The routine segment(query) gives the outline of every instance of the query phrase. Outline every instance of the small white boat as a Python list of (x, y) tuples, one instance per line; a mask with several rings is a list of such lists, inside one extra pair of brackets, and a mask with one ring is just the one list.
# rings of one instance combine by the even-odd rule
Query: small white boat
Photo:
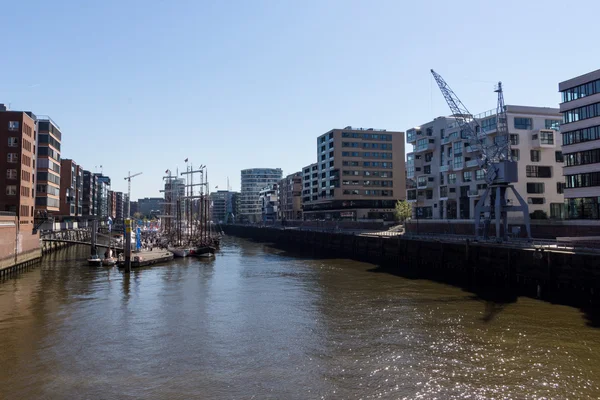
[(110, 257), (108, 258), (104, 258), (102, 261), (102, 265), (105, 266), (114, 266), (117, 262), (117, 261), (114, 257)]
[(102, 259), (97, 255), (92, 255), (87, 261), (89, 266), (101, 266), (102, 264)]
[(168, 246), (168, 251), (172, 252), (176, 257), (184, 258), (190, 255), (190, 250), (189, 248), (169, 247)]

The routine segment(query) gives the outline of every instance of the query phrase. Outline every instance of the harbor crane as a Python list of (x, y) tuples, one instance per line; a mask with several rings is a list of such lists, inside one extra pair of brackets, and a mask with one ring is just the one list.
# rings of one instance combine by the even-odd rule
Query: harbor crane
[(126, 218), (130, 218), (130, 213), (131, 193), (131, 178), (133, 178), (142, 174), (142, 172), (137, 173), (133, 175), (132, 176), (130, 171), (128, 171), (128, 177), (127, 175), (124, 179), (128, 181), (128, 200), (129, 204), (127, 208)]
[[(469, 146), (479, 152), (478, 161), (479, 168), (484, 171), (485, 180), (487, 184), (475, 207), (475, 232), (476, 238), (480, 238), (482, 228), (484, 239), (488, 234), (488, 227), (492, 220), (495, 221), (496, 241), (508, 240), (508, 212), (522, 212), (528, 240), (531, 239), (529, 209), (527, 204), (512, 184), (518, 181), (518, 173), (517, 162), (512, 159), (511, 153), (507, 119), (501, 82), (499, 82), (495, 90), (498, 95), (496, 114), (496, 135), (492, 143), (487, 143), (486, 137), (489, 132), (484, 132), (480, 123), (468, 110), (440, 75), (432, 69), (431, 72), (451, 111), (462, 132), (461, 137), (466, 137)], [(509, 205), (507, 199), (507, 190), (512, 191), (519, 205)], [(483, 228), (481, 225), (483, 218)]]

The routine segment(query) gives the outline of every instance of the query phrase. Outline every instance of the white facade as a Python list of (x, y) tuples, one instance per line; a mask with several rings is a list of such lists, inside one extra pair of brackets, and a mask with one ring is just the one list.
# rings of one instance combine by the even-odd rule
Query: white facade
[(559, 89), (562, 94), (562, 102), (559, 109), (563, 115), (562, 128), (563, 149), (565, 161), (563, 171), (566, 183), (565, 194), (567, 209), (567, 218), (578, 219), (600, 219), (600, 69), (590, 73), (559, 83)]
[(264, 188), (273, 184), (277, 184), (282, 177), (282, 170), (279, 168), (254, 168), (252, 169), (246, 169), (241, 171), (241, 189), (239, 205), (240, 220), (250, 222), (260, 222), (262, 219), (262, 205), (259, 193)]
[[(419, 127), (407, 130), (407, 143), (413, 144), (413, 151), (407, 154), (407, 200), (413, 204), (413, 218), (434, 219), (473, 219), (475, 206), (486, 186), (484, 175), (478, 164), (478, 151), (469, 146), (466, 137), (462, 137), (456, 120), (451, 117), (439, 117)], [(538, 210), (545, 212), (550, 218), (564, 218), (562, 159), (559, 130), (560, 116), (558, 109), (507, 105), (506, 109), (513, 159), (518, 162), (519, 181), (513, 186), (528, 203), (530, 214)], [(494, 110), (475, 116), (481, 123), (484, 132), (476, 132), (487, 143), (493, 143), (496, 136), (496, 114)], [(513, 204), (518, 204), (511, 192), (507, 200)]]

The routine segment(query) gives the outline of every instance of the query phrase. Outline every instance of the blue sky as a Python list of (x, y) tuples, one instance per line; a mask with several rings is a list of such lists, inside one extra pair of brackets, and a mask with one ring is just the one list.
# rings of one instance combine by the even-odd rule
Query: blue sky
[(112, 177), (113, 189), (126, 191), (126, 172), (144, 172), (132, 183), (132, 198), (158, 195), (165, 169), (185, 168), (184, 159), (207, 165), (211, 187), (225, 188), (228, 176), (233, 189), (239, 189), (240, 169), (255, 167), (281, 167), (285, 173), (291, 173), (316, 160), (316, 137), (332, 128), (351, 126), (405, 130), (449, 112), (429, 73), (430, 67), (440, 72), (473, 113), (495, 107), (494, 82), (503, 80), (506, 104), (558, 107), (557, 82), (600, 68), (600, 54), (597, 50), (598, 29), (592, 16), (588, 24), (582, 17), (600, 14), (600, 1), (585, 0), (572, 3), (550, 0), (462, 1), (353, 1), (349, 0), (261, 1), (107, 0), (98, 2), (23, 0), (3, 3), (0, 29), (3, 39), (0, 67), (0, 102), (10, 103), (12, 108), (50, 115), (63, 129), (63, 158), (72, 158), (91, 171), (102, 164), (104, 173)]

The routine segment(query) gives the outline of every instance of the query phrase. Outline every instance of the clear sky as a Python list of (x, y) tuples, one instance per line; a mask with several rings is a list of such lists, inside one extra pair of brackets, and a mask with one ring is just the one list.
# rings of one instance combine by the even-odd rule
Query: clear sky
[(126, 191), (126, 172), (144, 172), (132, 182), (132, 198), (158, 195), (165, 169), (185, 168), (184, 159), (207, 165), (211, 187), (225, 188), (228, 176), (233, 190), (239, 189), (240, 169), (256, 167), (281, 167), (287, 175), (316, 160), (316, 137), (333, 128), (351, 126), (405, 130), (449, 112), (429, 72), (432, 67), (444, 77), (473, 113), (495, 108), (494, 82), (503, 80), (506, 104), (558, 107), (557, 82), (600, 68), (599, 31), (595, 17), (600, 13), (600, 1), (510, 0), (495, 2), (482, 0), (428, 1), (377, 0), (229, 1), (174, 0), (34, 1), (23, 0), (2, 2), (0, 78), (0, 102), (11, 103), (11, 108), (49, 115), (59, 124), (63, 133), (62, 157), (71, 158), (91, 171), (100, 170), (111, 177), (113, 190)]

